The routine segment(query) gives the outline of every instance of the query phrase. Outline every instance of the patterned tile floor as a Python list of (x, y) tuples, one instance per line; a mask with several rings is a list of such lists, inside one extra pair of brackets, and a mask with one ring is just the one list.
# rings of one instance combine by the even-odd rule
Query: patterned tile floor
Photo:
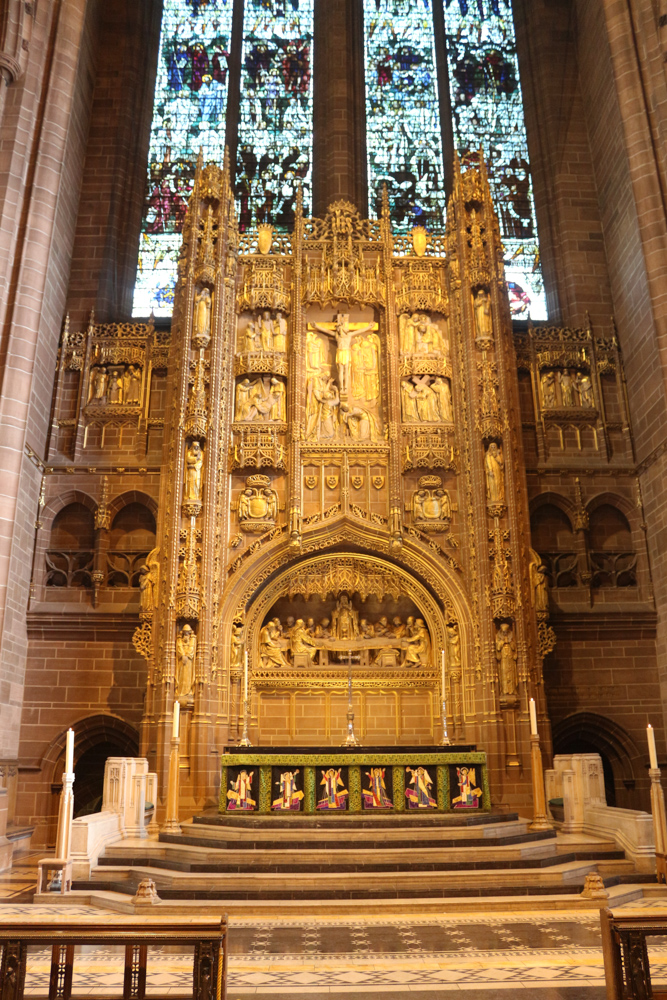
[[(382, 919), (318, 918), (285, 920), (237, 919), (230, 922), (228, 1000), (242, 1000), (247, 994), (277, 1000), (339, 996), (359, 1000), (376, 993), (393, 1000), (415, 992), (424, 1000), (465, 993), (467, 1000), (490, 1000), (518, 989), (521, 1000), (605, 1000), (598, 914), (594, 912), (534, 911), (527, 913), (460, 914)], [(101, 997), (117, 995), (122, 984), (123, 949), (94, 947), (77, 951), (74, 980), (75, 996)], [(23, 859), (11, 872), (0, 875), (0, 900), (2, 917), (26, 913), (58, 919), (59, 914), (90, 916), (90, 907), (30, 905), (35, 875), (35, 856)], [(186, 997), (191, 981), (191, 960), (177, 949), (166, 948), (149, 952), (148, 993)], [(26, 995), (44, 994), (48, 981), (50, 951), (36, 948), (30, 954)], [(651, 965), (655, 985), (667, 985), (667, 939), (651, 947)], [(633, 908), (664, 906), (662, 901), (649, 899), (633, 903)]]

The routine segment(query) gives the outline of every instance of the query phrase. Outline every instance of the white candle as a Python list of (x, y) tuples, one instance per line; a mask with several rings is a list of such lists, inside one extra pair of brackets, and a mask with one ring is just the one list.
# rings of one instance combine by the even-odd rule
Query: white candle
[(71, 728), (67, 730), (66, 739), (66, 757), (65, 770), (68, 774), (73, 772), (74, 737), (74, 732)]
[(536, 706), (534, 698), (531, 697), (529, 704), (530, 718), (530, 724), (531, 736), (537, 736), (538, 734), (537, 723)]
[(179, 739), (180, 721), (180, 702), (176, 699), (173, 706), (172, 734), (172, 738)]
[(248, 653), (246, 649), (244, 656), (244, 673), (243, 694), (244, 704), (247, 700), (248, 696)]
[(650, 722), (647, 727), (647, 736), (650, 762), (650, 766), (653, 770), (658, 768), (658, 763), (655, 740), (655, 732)]
[(441, 653), (441, 696), (444, 701), (445, 698), (445, 677), (446, 657), (446, 653), (444, 647)]

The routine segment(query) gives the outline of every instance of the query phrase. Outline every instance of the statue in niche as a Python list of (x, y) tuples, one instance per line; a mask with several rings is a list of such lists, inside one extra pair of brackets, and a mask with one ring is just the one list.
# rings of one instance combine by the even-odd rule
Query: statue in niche
[(410, 317), (406, 314), (399, 315), (399, 342), (401, 353), (408, 355), (413, 354), (415, 349), (415, 329), (419, 322), (419, 314), (415, 313)]
[(595, 404), (594, 401), (592, 383), (590, 376), (586, 373), (578, 372), (576, 376), (576, 388), (580, 397), (580, 406), (588, 408), (593, 408)]
[(100, 405), (105, 404), (107, 394), (109, 377), (105, 366), (92, 368), (91, 379), (90, 402)]
[(252, 317), (249, 321), (244, 333), (245, 343), (245, 351), (251, 353), (259, 350), (258, 337), (254, 319)]
[(282, 312), (278, 310), (274, 323), (273, 346), (273, 350), (280, 353), (285, 353), (287, 349), (287, 322)]
[(212, 298), (210, 290), (205, 287), (195, 294), (194, 305), (193, 330), (193, 340), (201, 347), (205, 348), (210, 340), (211, 324)]
[(260, 631), (260, 639), (259, 650), (261, 666), (265, 668), (276, 667), (289, 667), (288, 662), (284, 655), (281, 642), (282, 636), (282, 627), (277, 619), (273, 619), (266, 624)]
[(140, 367), (135, 365), (130, 365), (126, 370), (123, 376), (123, 397), (126, 404), (133, 405), (140, 405), (141, 401), (141, 391), (142, 373)]
[(447, 531), (451, 517), (451, 504), (448, 492), (442, 488), (442, 481), (440, 477), (427, 475), (420, 478), (418, 482), (418, 489), (413, 493), (411, 505), (414, 524), (425, 531)]
[(428, 667), (431, 663), (431, 646), (430, 637), (423, 620), (419, 618), (414, 622), (414, 626), (408, 630), (407, 641), (407, 647), (402, 665), (404, 667)]
[(359, 637), (359, 617), (358, 612), (354, 609), (350, 603), (349, 597), (346, 593), (342, 593), (338, 599), (336, 607), (332, 613), (331, 627), (332, 635), (338, 639), (355, 639)]
[(273, 324), (270, 312), (265, 310), (262, 314), (259, 320), (259, 332), (262, 351), (267, 352), (273, 351)]
[(154, 612), (157, 602), (157, 590), (159, 575), (159, 547), (156, 547), (148, 553), (145, 564), (141, 567), (139, 580), (140, 600), (140, 609), (143, 614), (148, 614)]
[(197, 639), (189, 624), (185, 624), (178, 635), (176, 642), (176, 657), (175, 690), (177, 695), (181, 698), (188, 698), (192, 696), (194, 685), (194, 667), (197, 644)]
[(517, 649), (513, 631), (508, 623), (502, 623), (496, 634), (496, 656), (499, 666), (500, 690), (501, 695), (508, 698), (516, 697), (518, 684), (517, 667)]
[(453, 412), (451, 391), (449, 381), (441, 377), (436, 377), (431, 386), (432, 391), (436, 394), (440, 419), (444, 422), (448, 422), (452, 423), (454, 419)]
[(185, 486), (183, 500), (187, 502), (200, 502), (202, 495), (202, 479), (203, 451), (200, 443), (196, 438), (186, 450), (185, 457)]
[(561, 394), (561, 399), (563, 407), (570, 407), (575, 406), (575, 385), (573, 375), (569, 370), (559, 371), (559, 379)]
[(529, 571), (534, 605), (538, 616), (548, 615), (549, 611), (549, 591), (547, 571), (547, 567), (545, 566), (539, 553), (530, 548), (530, 566)]
[(502, 449), (496, 442), (490, 442), (485, 455), (485, 465), (487, 500), (488, 504), (501, 504), (505, 502), (504, 461)]
[(310, 441), (319, 441), (330, 440), (336, 437), (339, 425), (338, 410), (340, 403), (338, 388), (335, 384), (333, 378), (311, 378), (307, 386), (306, 425), (306, 439)]
[(446, 626), (447, 646), (447, 655), (448, 665), (451, 670), (459, 670), (461, 667), (461, 644), (458, 623), (452, 623)]
[(359, 397), (371, 403), (377, 400), (380, 394), (379, 362), (380, 352), (380, 341), (377, 334), (372, 333), (358, 340), (360, 347), (360, 359), (363, 371), (363, 390)]
[(423, 376), (419, 379), (413, 379), (414, 387), (412, 394), (416, 400), (418, 416), (421, 422), (438, 422), (440, 418), (438, 406), (438, 397), (431, 387), (429, 381), (428, 376)]
[(239, 526), (243, 532), (262, 533), (275, 525), (278, 509), (278, 494), (270, 485), (270, 477), (262, 475), (254, 475), (246, 478), (246, 487), (240, 495), (238, 503), (238, 512)]
[(380, 431), (377, 420), (372, 412), (362, 407), (357, 406), (351, 407), (343, 402), (340, 406), (339, 415), (341, 424), (351, 439), (362, 441), (375, 441), (380, 439)]
[(108, 394), (108, 402), (114, 405), (120, 405), (123, 401), (123, 383), (122, 370), (119, 368), (111, 368), (109, 371)]
[(555, 382), (555, 373), (552, 371), (546, 371), (541, 376), (541, 385), (542, 403), (544, 408), (553, 408), (557, 406)]
[(336, 353), (335, 357), (341, 394), (346, 396), (348, 392), (352, 339), (367, 332), (373, 331), (376, 327), (375, 323), (366, 324), (355, 329), (350, 323), (349, 314), (338, 313), (333, 324), (313, 324), (314, 329), (334, 339), (336, 343)]
[(285, 385), (277, 378), (263, 377), (252, 382), (247, 377), (237, 385), (236, 393), (235, 420), (239, 422), (266, 422), (276, 420), (284, 421), (286, 417), (285, 392)]
[(306, 364), (308, 373), (318, 375), (328, 371), (327, 358), (327, 353), (325, 345), (313, 330), (308, 329), (306, 340)]
[(293, 657), (297, 654), (306, 654), (312, 664), (317, 651), (317, 644), (311, 636), (303, 619), (299, 617), (296, 621), (290, 635), (290, 650)]
[(476, 335), (477, 339), (486, 340), (493, 340), (493, 325), (491, 299), (487, 290), (483, 287), (478, 289), (473, 299), (473, 305), (475, 317)]
[(242, 670), (244, 649), (243, 626), (239, 624), (233, 623), (231, 631), (230, 648), (230, 670), (238, 673)]

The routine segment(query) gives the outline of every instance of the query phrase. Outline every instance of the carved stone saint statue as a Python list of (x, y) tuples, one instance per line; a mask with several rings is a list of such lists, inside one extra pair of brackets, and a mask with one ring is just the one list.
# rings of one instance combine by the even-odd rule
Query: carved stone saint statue
[(504, 461), (501, 447), (495, 442), (491, 442), (487, 449), (485, 457), (485, 466), (487, 493), (487, 502), (490, 504), (500, 504), (505, 502)]
[(199, 440), (194, 440), (186, 451), (185, 458), (185, 486), (183, 499), (187, 502), (201, 502), (201, 496), (203, 453)]
[(243, 636), (243, 625), (233, 623), (230, 644), (230, 670), (237, 672), (241, 671), (243, 664), (244, 641)]
[(259, 647), (261, 666), (265, 668), (270, 667), (285, 667), (289, 666), (288, 662), (285, 657), (280, 642), (282, 634), (282, 629), (278, 620), (274, 619), (266, 624), (260, 631), (260, 643)]
[(448, 624), (446, 629), (447, 637), (447, 657), (450, 670), (457, 670), (461, 668), (461, 643), (459, 631), (457, 623)]
[(194, 667), (197, 643), (196, 637), (189, 624), (185, 624), (178, 635), (176, 642), (176, 662), (175, 685), (176, 694), (180, 697), (188, 698), (192, 695), (194, 684)]
[(331, 629), (333, 636), (338, 639), (355, 639), (359, 637), (359, 613), (350, 605), (348, 593), (342, 593), (338, 600), (336, 608), (332, 611)]
[(536, 613), (540, 616), (548, 615), (549, 611), (549, 591), (546, 566), (543, 564), (541, 556), (534, 550), (530, 548), (530, 580), (533, 593), (533, 597)]
[(476, 338), (484, 340), (493, 340), (493, 325), (491, 305), (491, 300), (488, 291), (484, 288), (480, 288), (475, 295), (473, 301), (474, 312), (475, 314)]
[(541, 375), (541, 383), (542, 403), (545, 408), (555, 408), (557, 404), (555, 385), (555, 373), (552, 371), (547, 371)]
[(193, 340), (198, 347), (205, 348), (208, 344), (210, 340), (212, 298), (210, 290), (205, 286), (195, 295), (194, 306), (193, 329)]
[(423, 620), (419, 618), (415, 622), (414, 627), (411, 634), (407, 636), (407, 647), (402, 665), (405, 667), (426, 667), (430, 665), (431, 657), (431, 643), (428, 631)]
[(511, 698), (516, 696), (518, 684), (517, 667), (517, 649), (513, 631), (508, 623), (502, 623), (496, 635), (496, 656), (499, 666), (500, 690), (501, 696)]
[(154, 548), (146, 558), (146, 563), (141, 567), (140, 572), (139, 586), (140, 594), (140, 610), (143, 615), (152, 614), (156, 606), (159, 569), (159, 548)]
[(582, 407), (591, 408), (595, 406), (592, 385), (590, 375), (584, 373), (578, 372), (575, 379), (576, 387), (580, 397), (580, 404)]

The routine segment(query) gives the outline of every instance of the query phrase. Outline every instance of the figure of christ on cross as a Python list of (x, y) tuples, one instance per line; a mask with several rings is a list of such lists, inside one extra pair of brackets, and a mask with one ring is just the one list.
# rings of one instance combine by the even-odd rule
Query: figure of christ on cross
[(348, 395), (349, 374), (351, 355), (351, 345), (353, 337), (372, 331), (376, 331), (379, 326), (375, 323), (364, 324), (350, 323), (349, 314), (337, 313), (334, 323), (312, 324), (311, 328), (336, 340), (336, 354), (335, 358), (340, 386), (340, 396), (345, 399)]

